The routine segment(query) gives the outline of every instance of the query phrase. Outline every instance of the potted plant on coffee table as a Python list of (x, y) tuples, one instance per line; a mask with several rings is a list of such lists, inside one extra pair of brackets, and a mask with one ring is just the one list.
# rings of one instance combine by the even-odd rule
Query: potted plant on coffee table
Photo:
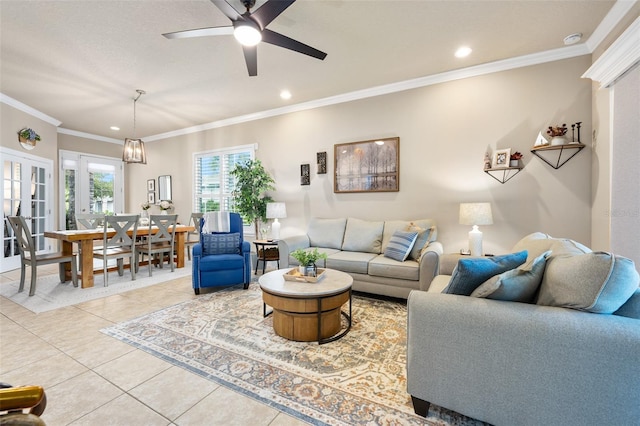
[(328, 254), (319, 252), (316, 247), (312, 250), (308, 250), (298, 249), (292, 252), (291, 256), (299, 262), (299, 272), (303, 275), (307, 276), (313, 273), (312, 277), (313, 276), (317, 275), (317, 269), (316, 262), (320, 259), (326, 260)]

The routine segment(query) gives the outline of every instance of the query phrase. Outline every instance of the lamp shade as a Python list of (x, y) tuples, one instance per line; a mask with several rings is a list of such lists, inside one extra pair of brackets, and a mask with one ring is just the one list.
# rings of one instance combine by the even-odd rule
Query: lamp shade
[(493, 224), (492, 212), (490, 203), (486, 202), (484, 203), (460, 203), (459, 218), (459, 223), (463, 225), (489, 225)]
[(286, 211), (286, 207), (285, 203), (278, 202), (274, 203), (267, 203), (266, 216), (269, 219), (287, 218)]
[(124, 143), (123, 156), (122, 160), (126, 163), (135, 163), (146, 164), (146, 155), (145, 151), (144, 142), (140, 139), (134, 139), (126, 138)]

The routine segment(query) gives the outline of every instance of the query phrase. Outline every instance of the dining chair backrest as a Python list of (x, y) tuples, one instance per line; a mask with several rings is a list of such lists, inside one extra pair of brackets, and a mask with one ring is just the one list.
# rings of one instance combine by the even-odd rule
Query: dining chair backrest
[(76, 225), (77, 229), (95, 229), (100, 226), (104, 226), (105, 218), (104, 214), (85, 213), (75, 214), (76, 220)]
[(32, 235), (29, 229), (25, 218), (21, 216), (10, 216), (8, 219), (13, 230), (17, 241), (20, 254), (22, 258), (28, 257), (34, 259), (36, 258), (36, 253), (35, 246)]
[[(135, 245), (137, 230), (139, 215), (120, 215), (118, 216), (105, 216), (105, 224), (103, 242), (104, 248), (113, 247), (125, 247), (130, 246), (132, 251), (135, 249)], [(114, 235), (110, 237), (108, 235), (111, 231), (115, 231)], [(127, 234), (131, 231), (132, 235)]]
[(190, 223), (189, 224), (194, 226), (195, 230), (188, 233), (188, 239), (191, 235), (195, 235), (198, 239), (199, 238), (200, 230), (201, 220), (204, 215), (204, 213), (191, 213), (190, 219)]
[(157, 227), (157, 232), (154, 232), (148, 239), (149, 246), (155, 243), (170, 243), (173, 247), (175, 239), (175, 230), (177, 222), (177, 214), (171, 215), (150, 215), (150, 227)]

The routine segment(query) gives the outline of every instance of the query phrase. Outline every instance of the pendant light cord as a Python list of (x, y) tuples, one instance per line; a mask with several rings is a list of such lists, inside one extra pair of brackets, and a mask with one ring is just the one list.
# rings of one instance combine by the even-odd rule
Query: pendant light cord
[(134, 131), (133, 136), (135, 140), (136, 137), (136, 106), (137, 100), (143, 95), (147, 93), (144, 90), (138, 89), (135, 91), (139, 94), (134, 98), (133, 97), (134, 109), (134, 115), (133, 119)]

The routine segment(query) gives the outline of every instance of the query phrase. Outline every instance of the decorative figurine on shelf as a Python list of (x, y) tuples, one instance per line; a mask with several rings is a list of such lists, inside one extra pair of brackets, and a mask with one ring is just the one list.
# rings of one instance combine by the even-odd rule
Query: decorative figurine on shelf
[(490, 152), (486, 152), (484, 158), (484, 170), (486, 170), (490, 169), (492, 165), (489, 153)]

